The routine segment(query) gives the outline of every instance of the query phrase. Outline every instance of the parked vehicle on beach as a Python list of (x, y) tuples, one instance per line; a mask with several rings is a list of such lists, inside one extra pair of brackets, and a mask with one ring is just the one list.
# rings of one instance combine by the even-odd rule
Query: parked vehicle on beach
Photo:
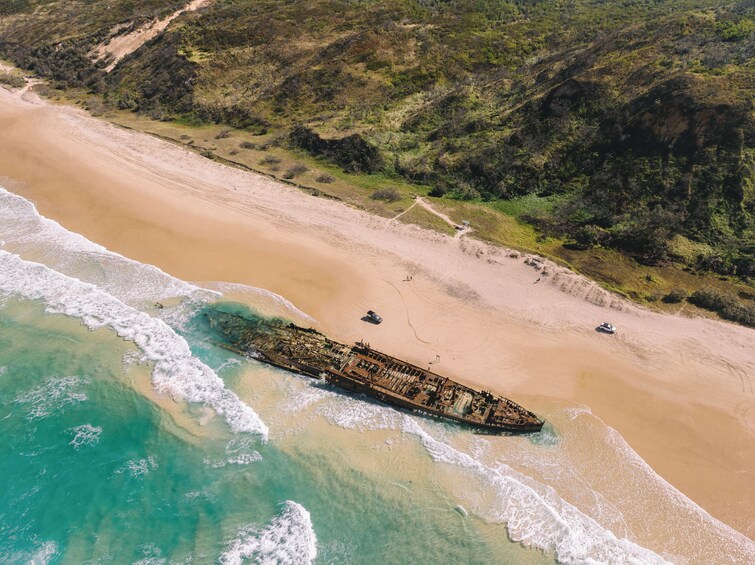
[(379, 324), (382, 323), (383, 319), (375, 312), (371, 310), (370, 309), (367, 313), (367, 317), (371, 322), (375, 324)]
[(617, 330), (616, 327), (611, 324), (607, 322), (603, 322), (596, 328), (599, 332), (611, 334), (615, 334)]

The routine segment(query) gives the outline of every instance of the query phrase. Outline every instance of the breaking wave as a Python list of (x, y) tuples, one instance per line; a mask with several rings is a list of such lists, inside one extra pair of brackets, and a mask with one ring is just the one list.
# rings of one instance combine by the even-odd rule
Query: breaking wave
[(465, 508), (487, 522), (505, 525), (512, 540), (554, 555), (561, 563), (582, 563), (591, 562), (644, 564), (667, 563), (661, 556), (630, 541), (619, 537), (579, 509), (562, 499), (554, 489), (538, 482), (501, 463), (487, 464), (482, 462), (488, 442), (480, 439), (470, 444), (471, 454), (452, 447), (453, 438), (446, 437), (445, 426), (431, 422), (432, 436), (416, 418), (391, 408), (319, 390), (315, 387), (293, 386), (292, 400), (302, 396), (306, 402), (289, 402), (287, 408), (300, 419), (308, 413), (324, 416), (331, 425), (354, 430), (394, 430), (403, 435), (417, 438), (434, 462), (457, 467), (479, 484), (486, 504), (464, 498)]
[(123, 338), (136, 344), (152, 365), (152, 382), (157, 392), (169, 395), (176, 400), (199, 403), (209, 407), (224, 418), (234, 432), (252, 432), (267, 438), (268, 428), (253, 410), (236, 396), (211, 369), (193, 356), (186, 341), (165, 323), (131, 307), (93, 285), (65, 275), (44, 265), (23, 260), (16, 255), (0, 250), (0, 294), (21, 296), (26, 299), (43, 301), (47, 312), (79, 318), (89, 329), (110, 328)]
[(79, 234), (67, 230), (58, 223), (39, 214), (33, 203), (0, 187), (0, 226), (4, 240), (0, 245), (12, 252), (44, 264), (58, 272), (90, 283), (122, 301), (132, 305), (148, 301), (164, 300), (169, 298), (194, 296), (217, 297), (218, 293), (200, 288), (169, 275), (151, 265), (140, 263), (108, 250)]
[(468, 471), (485, 486), (496, 490), (493, 504), (488, 508), (479, 508), (475, 511), (484, 519), (492, 522), (505, 524), (512, 539), (525, 545), (554, 553), (560, 563), (602, 562), (616, 564), (660, 564), (668, 562), (656, 554), (625, 539), (620, 539), (576, 508), (559, 497), (553, 489), (539, 484), (502, 463), (496, 468), (486, 466), (471, 456), (435, 439), (418, 425), (412, 418), (405, 415), (402, 428), (404, 432), (418, 437), (424, 447), (435, 462), (456, 466)]
[(286, 501), (281, 512), (268, 525), (261, 529), (249, 525), (239, 530), (235, 539), (230, 543), (228, 549), (218, 558), (222, 565), (240, 565), (246, 560), (262, 565), (302, 565), (312, 563), (317, 556), (317, 541), (309, 513), (304, 507), (294, 501)]

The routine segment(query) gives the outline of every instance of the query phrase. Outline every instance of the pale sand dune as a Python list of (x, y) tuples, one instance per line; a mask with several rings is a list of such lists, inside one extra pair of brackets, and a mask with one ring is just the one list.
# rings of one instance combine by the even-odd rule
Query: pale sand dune
[[(369, 215), (334, 202), (313, 197), (260, 176), (225, 167), (158, 139), (113, 127), (68, 107), (58, 107), (0, 89), (0, 184), (36, 202), (41, 213), (115, 251), (188, 280), (214, 280), (258, 286), (280, 294), (319, 321), (320, 328), (339, 340), (366, 339), (375, 347), (422, 364), (440, 354), (439, 372), (507, 395), (546, 417), (554, 405), (586, 405), (606, 424), (616, 429), (654, 470), (712, 514), (750, 537), (754, 536), (755, 480), (755, 331), (716, 321), (650, 314), (609, 294), (587, 280), (552, 266), (534, 265), (464, 236), (456, 239)], [(359, 318), (372, 307), (386, 319), (381, 326), (366, 325)], [(619, 326), (618, 336), (596, 334), (594, 327), (605, 319)]]
[(207, 5), (210, 0), (192, 0), (183, 8), (163, 19), (151, 22), (127, 33), (122, 33), (119, 27), (111, 30), (109, 39), (96, 47), (92, 54), (98, 60), (109, 56), (113, 58), (106, 68), (106, 72), (112, 71), (121, 59), (135, 51), (147, 42), (161, 34), (173, 20), (183, 13), (197, 10)]

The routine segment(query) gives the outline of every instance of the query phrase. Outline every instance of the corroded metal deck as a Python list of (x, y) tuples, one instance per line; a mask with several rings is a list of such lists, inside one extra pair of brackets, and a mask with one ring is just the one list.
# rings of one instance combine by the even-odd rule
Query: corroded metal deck
[(483, 391), (478, 391), (437, 374), (373, 349), (363, 341), (350, 346), (333, 341), (317, 331), (275, 320), (251, 321), (241, 316), (212, 310), (207, 315), (211, 325), (223, 338), (223, 346), (240, 354), (249, 356), (278, 367), (327, 381), (346, 390), (366, 394), (387, 404), (467, 424), (487, 431), (523, 433), (540, 431), (544, 421), (511, 400)]

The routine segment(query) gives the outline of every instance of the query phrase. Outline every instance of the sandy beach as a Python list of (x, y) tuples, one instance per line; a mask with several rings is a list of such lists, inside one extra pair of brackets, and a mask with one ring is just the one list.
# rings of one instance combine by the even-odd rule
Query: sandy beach
[[(115, 127), (70, 107), (50, 105), (29, 92), (23, 95), (0, 87), (0, 185), (35, 202), (40, 213), (110, 249), (189, 281), (220, 281), (260, 287), (281, 295), (318, 321), (318, 328), (343, 342), (364, 339), (373, 346), (422, 365), (440, 355), (437, 372), (508, 396), (545, 417), (557, 406), (584, 406), (614, 430), (662, 477), (712, 515), (752, 539), (755, 534), (755, 437), (755, 333), (749, 329), (708, 319), (656, 314), (639, 308), (560, 267), (541, 261), (532, 266), (530, 259), (468, 238), (453, 238), (370, 215), (329, 200), (317, 198), (254, 174), (230, 168), (155, 138)], [(615, 337), (596, 333), (595, 326), (607, 319), (620, 329)], [(378, 327), (360, 320), (369, 308), (378, 311), (386, 321)]]

